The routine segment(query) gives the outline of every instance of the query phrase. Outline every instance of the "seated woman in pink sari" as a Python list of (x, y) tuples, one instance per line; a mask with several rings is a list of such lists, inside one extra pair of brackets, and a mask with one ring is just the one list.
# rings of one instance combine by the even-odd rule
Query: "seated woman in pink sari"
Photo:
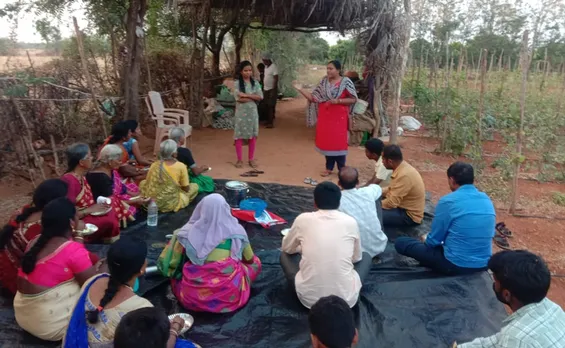
[(106, 146), (101, 150), (97, 164), (93, 170), (86, 174), (87, 181), (91, 188), (95, 201), (101, 196), (111, 198), (112, 202), (111, 205), (122, 227), (127, 227), (127, 222), (135, 220), (135, 215), (137, 211), (136, 205), (142, 205), (145, 201), (141, 199), (139, 189), (136, 184), (132, 183), (128, 185), (123, 183), (117, 170), (121, 164), (122, 149), (116, 145), (111, 144)]
[(119, 238), (120, 228), (118, 218), (111, 206), (96, 203), (94, 196), (85, 176), (92, 166), (92, 154), (87, 144), (79, 143), (70, 146), (66, 151), (68, 163), (68, 172), (60, 178), (68, 184), (68, 191), (67, 198), (76, 205), (78, 212), (79, 218), (86, 223), (92, 224), (98, 227), (97, 232), (84, 237), (85, 243), (93, 243), (100, 242), (111, 243)]
[(261, 270), (261, 263), (258, 257), (254, 255), (245, 230), (231, 214), (231, 210), (225, 199), (220, 194), (212, 194), (202, 199), (197, 206), (189, 222), (179, 230), (176, 237), (184, 248), (188, 259), (183, 268), (182, 280), (172, 280), (172, 288), (175, 295), (183, 307), (189, 310), (205, 312), (222, 313), (232, 312), (244, 306), (249, 300), (251, 289), (251, 284), (257, 277)]

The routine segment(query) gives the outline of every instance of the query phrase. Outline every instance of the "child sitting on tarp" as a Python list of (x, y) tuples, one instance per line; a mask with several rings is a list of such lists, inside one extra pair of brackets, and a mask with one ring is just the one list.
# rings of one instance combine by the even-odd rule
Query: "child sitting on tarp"
[(183, 147), (185, 143), (185, 134), (183, 129), (178, 127), (170, 129), (169, 138), (178, 144), (177, 155), (176, 159), (180, 162), (185, 164), (189, 170), (189, 178), (191, 183), (198, 184), (199, 189), (198, 193), (211, 193), (215, 191), (215, 187), (212, 177), (201, 175), (209, 170), (209, 167), (205, 166), (197, 166), (192, 156), (191, 151), (187, 148)]

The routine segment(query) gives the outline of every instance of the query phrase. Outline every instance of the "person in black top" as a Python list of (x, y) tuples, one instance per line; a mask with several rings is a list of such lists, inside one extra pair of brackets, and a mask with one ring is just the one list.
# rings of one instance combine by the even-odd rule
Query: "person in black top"
[(178, 146), (176, 159), (187, 166), (189, 173), (190, 182), (198, 185), (199, 189), (198, 193), (211, 193), (215, 191), (215, 185), (212, 178), (203, 174), (211, 169), (207, 166), (197, 166), (190, 150), (184, 147), (185, 139), (185, 132), (180, 128), (176, 127), (171, 129), (169, 134), (169, 138), (177, 143)]
[(170, 130), (169, 137), (172, 141), (173, 140), (178, 144), (177, 155), (176, 159), (182, 163), (184, 163), (194, 176), (198, 176), (203, 173), (209, 170), (208, 166), (197, 166), (190, 149), (183, 147), (185, 142), (185, 134), (182, 128), (176, 127)]

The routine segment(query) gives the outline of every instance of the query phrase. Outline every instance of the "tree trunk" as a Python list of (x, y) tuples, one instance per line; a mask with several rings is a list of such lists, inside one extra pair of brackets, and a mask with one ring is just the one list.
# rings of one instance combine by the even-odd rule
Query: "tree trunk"
[(126, 40), (125, 44), (126, 50), (126, 57), (122, 72), (122, 93), (124, 97), (124, 119), (138, 119), (139, 115), (140, 95), (139, 91), (141, 64), (143, 49), (142, 38), (138, 37), (136, 30), (138, 27), (143, 29), (143, 23), (147, 7), (147, 0), (129, 0), (129, 5), (127, 17)]
[(244, 40), (245, 35), (247, 30), (247, 26), (243, 26), (241, 27), (235, 27), (232, 29), (232, 33), (234, 41), (235, 47), (235, 64), (238, 65), (241, 63), (241, 50), (243, 46)]
[(219, 46), (215, 47), (212, 51), (213, 58), (212, 61), (212, 73), (214, 77), (219, 77), (221, 74), (220, 69), (221, 49), (221, 43)]
[(396, 58), (398, 66), (398, 70), (399, 74), (393, 80), (393, 84), (394, 88), (393, 93), (393, 113), (391, 118), (390, 135), (390, 144), (397, 144), (398, 140), (397, 128), (398, 128), (400, 108), (400, 100), (401, 96), (402, 82), (406, 69), (406, 60), (410, 42), (411, 24), (411, 0), (404, 0), (404, 18), (406, 19), (404, 31), (402, 34), (404, 37), (404, 44), (398, 48), (399, 51)]
[(548, 53), (547, 46), (545, 49), (543, 70), (542, 73), (542, 80), (540, 84), (540, 92), (543, 91), (543, 90), (545, 86), (545, 82), (547, 77), (548, 67)]
[(501, 71), (502, 69), (503, 57), (504, 49), (503, 49), (500, 54), (498, 61), (498, 71)]
[(512, 184), (510, 206), (509, 210), (510, 214), (515, 214), (518, 194), (518, 177), (520, 170), (521, 162), (523, 161), (522, 156), (523, 132), (525, 112), (526, 102), (526, 94), (528, 73), (530, 62), (530, 53), (528, 47), (528, 30), (526, 30), (523, 35), (520, 56), (520, 62), (522, 69), (522, 76), (520, 98), (520, 120), (517, 134), (516, 151), (514, 162), (514, 170)]

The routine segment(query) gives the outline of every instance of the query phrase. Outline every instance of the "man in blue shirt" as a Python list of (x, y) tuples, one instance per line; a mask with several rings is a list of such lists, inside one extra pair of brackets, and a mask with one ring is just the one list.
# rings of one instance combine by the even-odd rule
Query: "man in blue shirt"
[(422, 265), (441, 273), (449, 275), (466, 274), (486, 270), (488, 261), (492, 254), (492, 241), (495, 231), (496, 212), (489, 197), (474, 186), (474, 169), (469, 163), (457, 162), (449, 167), (447, 171), (449, 185), (452, 192), (440, 199), (437, 205), (431, 231), (424, 242), (413, 238), (405, 237), (398, 237), (395, 243), (395, 247), (398, 253), (416, 259)]

